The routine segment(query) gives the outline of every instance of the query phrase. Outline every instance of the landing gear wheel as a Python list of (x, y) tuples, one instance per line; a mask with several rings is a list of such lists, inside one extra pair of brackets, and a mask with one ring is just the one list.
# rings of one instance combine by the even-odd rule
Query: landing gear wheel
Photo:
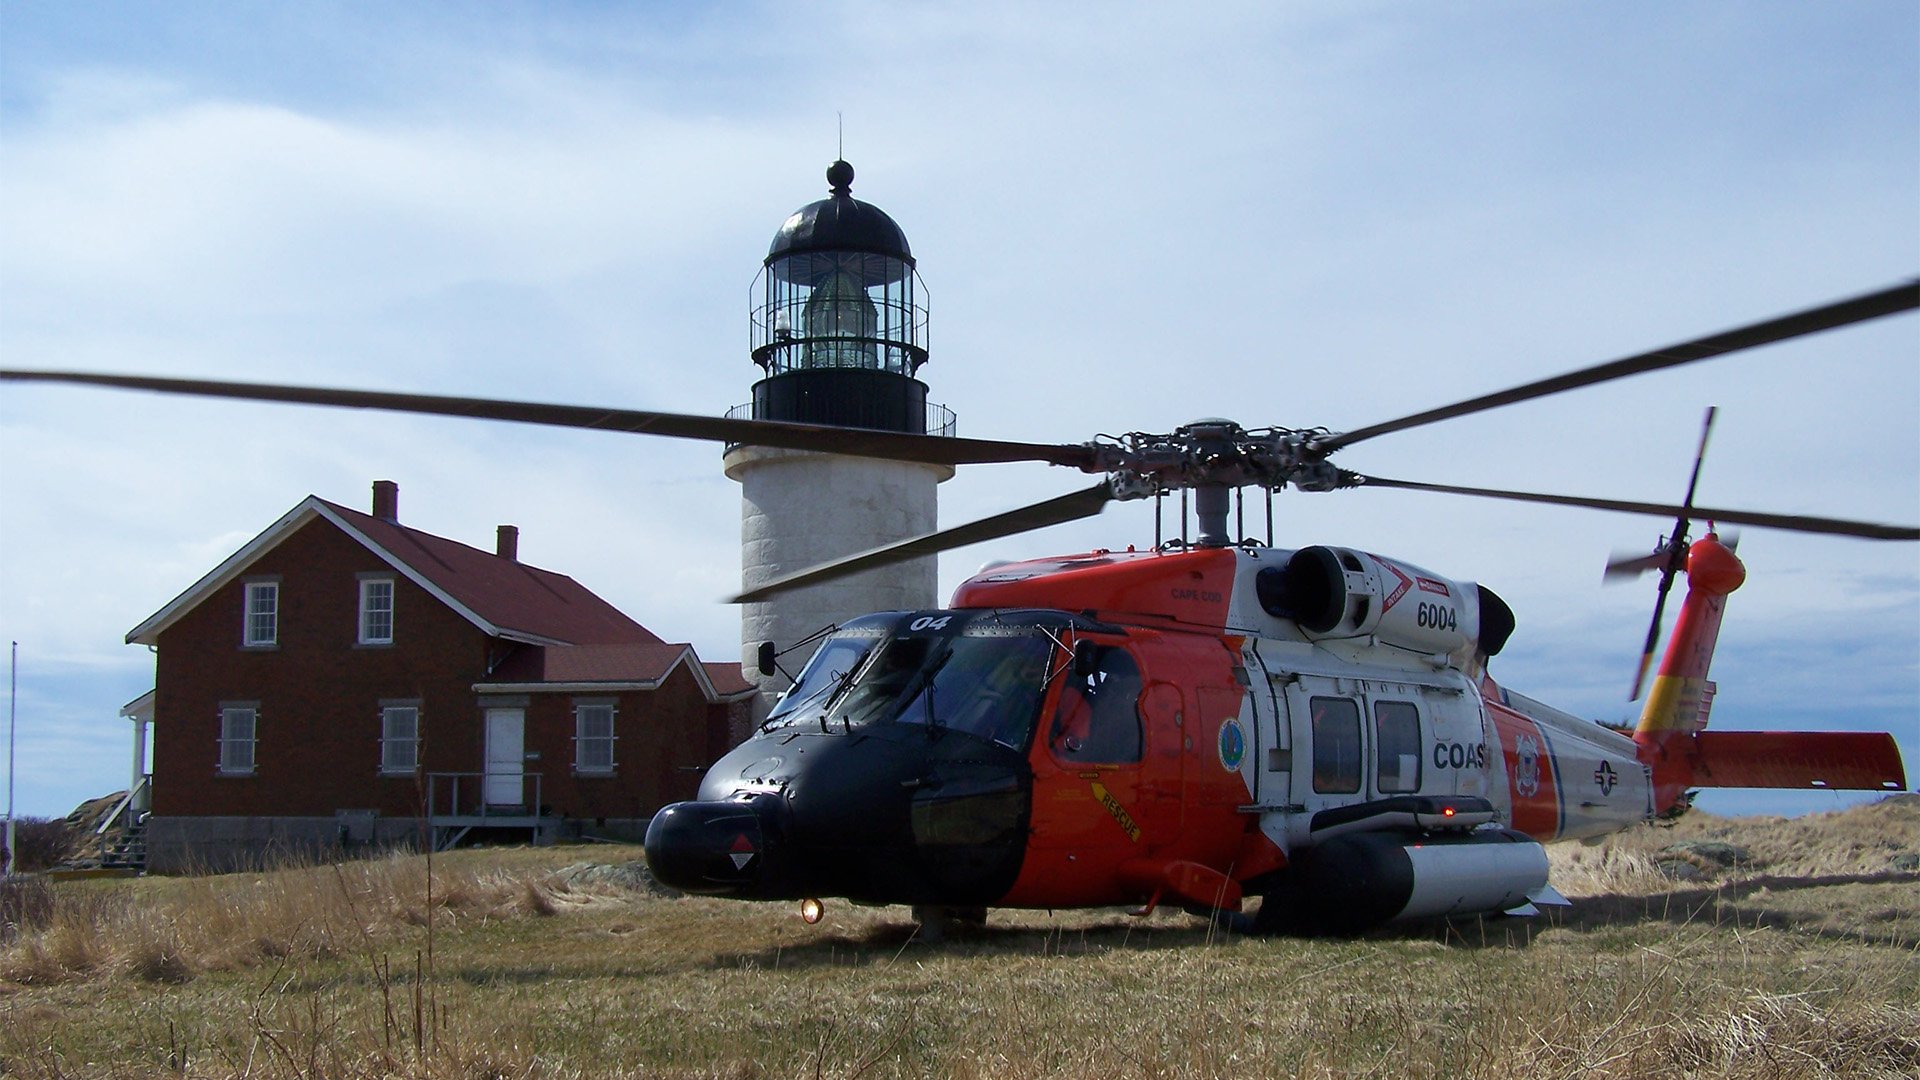
[(1252, 917), (1252, 933), (1261, 936), (1309, 936), (1316, 932), (1311, 911), (1300, 891), (1298, 883), (1288, 874), (1284, 873), (1264, 891), (1259, 907)]
[(977, 930), (985, 926), (987, 915), (986, 907), (952, 907), (928, 905), (915, 905), (912, 910), (913, 917), (919, 924), (919, 939), (931, 943), (943, 942), (952, 934)]
[(1214, 929), (1227, 934), (1249, 935), (1256, 933), (1254, 917), (1240, 911), (1196, 906), (1191, 906), (1184, 909), (1190, 914), (1211, 923)]

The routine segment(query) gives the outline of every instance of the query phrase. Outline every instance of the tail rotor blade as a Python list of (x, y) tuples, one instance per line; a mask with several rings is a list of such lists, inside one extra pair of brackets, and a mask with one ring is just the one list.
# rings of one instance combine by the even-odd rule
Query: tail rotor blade
[(1635, 578), (1651, 571), (1658, 571), (1665, 563), (1667, 558), (1664, 551), (1657, 551), (1648, 555), (1635, 555), (1627, 553), (1617, 553), (1608, 561), (1603, 574), (1603, 580), (1614, 581), (1625, 578)]
[[(1697, 451), (1685, 497), (1682, 506), (1684, 511), (1692, 508), (1697, 485), (1699, 479), (1710, 434), (1717, 412), (1717, 406), (1710, 406), (1706, 411)], [(1675, 535), (1681, 535), (1682, 529), (1676, 529)], [(1682, 522), (1686, 520), (1683, 512)]]
[(1634, 701), (1640, 698), (1647, 674), (1650, 668), (1661, 636), (1664, 608), (1674, 580), (1674, 572), (1670, 562), (1662, 574), (1652, 618), (1628, 701)]

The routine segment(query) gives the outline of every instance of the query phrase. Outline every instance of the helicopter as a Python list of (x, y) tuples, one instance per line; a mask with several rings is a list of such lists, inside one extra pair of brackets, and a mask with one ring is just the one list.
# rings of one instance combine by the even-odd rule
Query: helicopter
[[(644, 843), (654, 877), (685, 892), (760, 901), (798, 901), (808, 922), (820, 919), (823, 898), (910, 906), (928, 929), (983, 921), (989, 908), (1178, 907), (1217, 919), (1260, 897), (1252, 931), (1352, 933), (1397, 920), (1532, 913), (1565, 900), (1550, 885), (1545, 843), (1594, 838), (1684, 810), (1692, 789), (1716, 786), (1904, 791), (1907, 775), (1889, 733), (1707, 731), (1713, 686), (1707, 675), (1727, 600), (1746, 576), (1724, 524), (1893, 541), (1920, 541), (1920, 527), (1699, 506), (1693, 500), (1713, 413), (1709, 412), (1684, 502), (1668, 505), (1366, 476), (1332, 464), (1333, 454), (1363, 440), (1920, 308), (1920, 280), (1910, 282), (1356, 429), (1247, 428), (1224, 418), (1075, 444), (1027, 443), (572, 405), (84, 372), (0, 370), (0, 381), (33, 381), (535, 423), (950, 465), (1035, 461), (1103, 476), (1096, 485), (985, 519), (889, 544), (779, 578), (733, 598), (742, 603), (887, 564), (1092, 516), (1115, 501), (1181, 496), (1183, 536), (1145, 549), (1105, 550), (989, 566), (959, 585), (946, 608), (861, 615), (790, 646), (818, 645), (759, 728), (707, 770), (696, 798), (657, 811)], [(1515, 615), (1494, 591), (1373, 552), (1319, 544), (1289, 550), (1234, 537), (1235, 493), (1255, 488), (1271, 496), (1289, 487), (1303, 492), (1402, 489), (1674, 517), (1673, 531), (1652, 554), (1614, 561), (1608, 573), (1661, 575), (1641, 676), (1652, 660), (1670, 587), (1683, 575), (1689, 588), (1636, 728), (1624, 732), (1574, 716), (1498, 683), (1487, 671), (1517, 625)], [(768, 642), (757, 659), (771, 675), (781, 652)], [(1189, 495), (1198, 536), (1184, 536)]]

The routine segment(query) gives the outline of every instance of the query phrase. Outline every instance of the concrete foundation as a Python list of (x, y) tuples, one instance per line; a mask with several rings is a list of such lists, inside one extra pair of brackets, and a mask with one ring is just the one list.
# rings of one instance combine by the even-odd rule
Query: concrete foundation
[(425, 846), (421, 824), (416, 819), (365, 817), (344, 815), (324, 817), (232, 817), (210, 816), (151, 817), (147, 824), (147, 871), (165, 874), (217, 873), (268, 867), (281, 863), (326, 861), (393, 848), (417, 849)]
[[(328, 862), (398, 850), (423, 851), (429, 842), (429, 829), (419, 818), (383, 817), (369, 811), (343, 811), (332, 817), (155, 816), (147, 822), (147, 870), (159, 874), (219, 873), (266, 868), (287, 863)], [(639, 844), (651, 818), (563, 819), (544, 819), (538, 833), (526, 828), (475, 830), (468, 839), (550, 844), (558, 840), (589, 838)]]

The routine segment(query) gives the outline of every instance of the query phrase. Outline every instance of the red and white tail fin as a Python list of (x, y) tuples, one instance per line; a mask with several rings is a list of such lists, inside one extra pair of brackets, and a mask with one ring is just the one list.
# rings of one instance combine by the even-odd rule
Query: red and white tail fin
[(1657, 810), (1665, 812), (1682, 800), (1688, 787), (1826, 788), (1901, 791), (1905, 786), (1904, 766), (1892, 736), (1884, 733), (1787, 732), (1704, 732), (1714, 687), (1707, 677), (1728, 595), (1745, 582), (1745, 568), (1733, 551), (1712, 532), (1689, 548), (1685, 568), (1688, 592), (1634, 735), (1642, 760), (1652, 768)]

